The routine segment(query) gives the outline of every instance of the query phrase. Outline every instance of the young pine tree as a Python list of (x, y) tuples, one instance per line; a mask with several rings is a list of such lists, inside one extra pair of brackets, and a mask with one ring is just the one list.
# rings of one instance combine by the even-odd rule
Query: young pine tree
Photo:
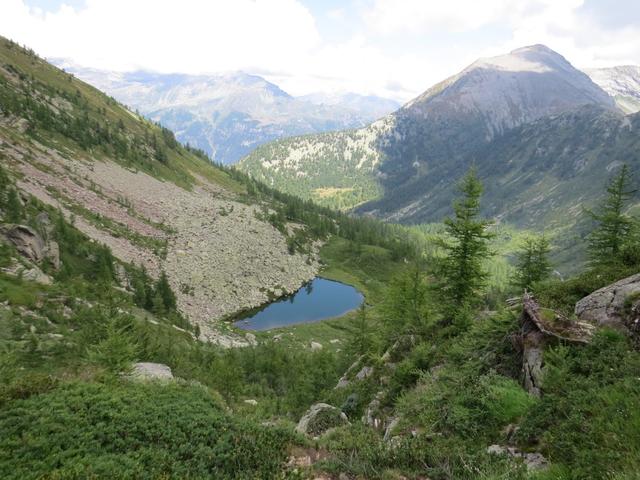
[(543, 236), (535, 238), (531, 237), (526, 238), (523, 247), (517, 254), (516, 272), (514, 278), (514, 283), (520, 290), (531, 289), (533, 284), (547, 278), (551, 271), (551, 264), (547, 256), (551, 250), (549, 241)]
[(5, 217), (7, 222), (12, 223), (19, 223), (23, 219), (24, 213), (24, 209), (20, 200), (17, 192), (15, 188), (9, 188), (8, 192), (6, 196), (5, 207)]
[(418, 264), (393, 278), (387, 291), (381, 307), (385, 336), (388, 342), (392, 343), (402, 336), (409, 334), (423, 335), (426, 331), (429, 315), (428, 285), (426, 281), (424, 272)]
[(619, 173), (611, 179), (606, 188), (607, 196), (597, 212), (586, 211), (596, 221), (597, 226), (588, 239), (588, 246), (591, 265), (613, 265), (621, 261), (621, 255), (625, 242), (629, 241), (636, 223), (635, 219), (624, 213), (628, 201), (636, 191), (630, 189), (631, 177), (627, 164), (623, 166)]
[(445, 219), (446, 230), (453, 241), (442, 244), (447, 254), (442, 264), (441, 278), (443, 282), (441, 291), (444, 296), (445, 314), (444, 324), (451, 324), (462, 314), (475, 305), (479, 300), (482, 289), (486, 283), (487, 273), (482, 263), (492, 255), (489, 246), (489, 241), (495, 236), (487, 229), (493, 222), (480, 218), (480, 198), (483, 190), (483, 186), (477, 175), (475, 168), (471, 168), (461, 181), (458, 188), (462, 196), (453, 202), (455, 217)]
[(352, 328), (349, 332), (347, 350), (355, 355), (366, 355), (373, 352), (375, 344), (374, 333), (369, 320), (367, 318), (365, 305), (363, 303), (359, 309), (358, 314)]
[(89, 348), (88, 353), (90, 361), (105, 368), (105, 370), (112, 374), (117, 374), (128, 371), (131, 365), (135, 360), (138, 349), (138, 345), (132, 337), (130, 333), (130, 326), (126, 325), (120, 325), (117, 319), (111, 319), (107, 325), (105, 337), (97, 344)]
[(160, 298), (166, 312), (170, 312), (175, 310), (177, 306), (175, 294), (172, 290), (165, 272), (163, 271), (160, 276), (160, 277), (156, 283), (154, 291), (154, 308), (157, 308), (157, 298)]

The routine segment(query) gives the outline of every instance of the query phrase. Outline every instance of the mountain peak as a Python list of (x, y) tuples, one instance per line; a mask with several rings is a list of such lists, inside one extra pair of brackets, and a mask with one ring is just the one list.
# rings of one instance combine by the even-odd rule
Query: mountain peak
[(534, 44), (532, 45), (520, 47), (511, 51), (510, 54), (517, 54), (525, 52), (530, 52), (549, 53), (560, 56), (561, 55), (550, 48), (543, 44)]
[(616, 109), (612, 98), (585, 74), (571, 65), (563, 56), (543, 45), (537, 44), (516, 49), (509, 53), (493, 57), (479, 59), (459, 73), (433, 87), (409, 103), (402, 109), (403, 113), (424, 118), (438, 119), (448, 122), (455, 120), (476, 118), (485, 125), (487, 139), (516, 126), (544, 117), (587, 105), (595, 105), (609, 109)]
[(506, 54), (485, 58), (481, 58), (468, 67), (465, 71), (472, 70), (478, 68), (486, 68), (512, 72), (527, 72), (542, 73), (557, 70), (575, 70), (567, 60), (560, 54), (542, 44), (537, 44), (529, 46), (521, 47)]

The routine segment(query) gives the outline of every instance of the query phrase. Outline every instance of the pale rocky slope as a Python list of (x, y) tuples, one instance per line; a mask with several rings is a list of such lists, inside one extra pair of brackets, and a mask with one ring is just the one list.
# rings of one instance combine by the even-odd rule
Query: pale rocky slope
[[(64, 158), (55, 151), (34, 143), (27, 149), (8, 140), (0, 127), (0, 150), (24, 178), (18, 182), (20, 188), (49, 204), (61, 208), (70, 217), (75, 210), (75, 225), (90, 237), (109, 246), (116, 257), (122, 261), (144, 265), (152, 274), (157, 275), (161, 268), (165, 270), (178, 297), (179, 308), (193, 322), (199, 325), (204, 339), (229, 343), (231, 339), (219, 336), (219, 320), (242, 310), (258, 306), (268, 301), (271, 295), (280, 295), (294, 291), (317, 274), (318, 266), (316, 257), (288, 253), (285, 237), (270, 224), (256, 218), (259, 207), (239, 202), (231, 192), (204, 180), (191, 192), (168, 182), (160, 181), (143, 172), (133, 172), (113, 162)], [(130, 238), (114, 234), (113, 229), (77, 212), (78, 206), (126, 228), (132, 233)], [(166, 240), (166, 258), (157, 254), (152, 246), (145, 245), (152, 238), (159, 244)], [(128, 207), (122, 205), (124, 198)]]

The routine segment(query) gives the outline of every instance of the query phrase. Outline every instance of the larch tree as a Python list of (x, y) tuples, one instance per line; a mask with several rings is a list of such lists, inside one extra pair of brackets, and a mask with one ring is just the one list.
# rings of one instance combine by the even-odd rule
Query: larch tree
[(544, 235), (539, 237), (527, 237), (524, 242), (523, 246), (517, 254), (516, 272), (514, 276), (514, 284), (521, 289), (531, 289), (533, 284), (547, 278), (551, 272), (551, 264), (548, 257), (551, 250), (550, 243)]
[(597, 224), (596, 228), (588, 237), (589, 258), (592, 265), (609, 265), (619, 262), (624, 244), (630, 237), (636, 223), (635, 219), (625, 213), (626, 208), (629, 200), (636, 191), (630, 188), (631, 175), (627, 165), (623, 165), (619, 173), (610, 180), (606, 188), (607, 196), (596, 212), (586, 211)]
[(489, 242), (495, 235), (488, 230), (493, 222), (480, 218), (480, 200), (483, 190), (482, 184), (478, 177), (476, 170), (472, 167), (459, 183), (460, 197), (453, 202), (454, 217), (445, 219), (446, 231), (451, 239), (442, 243), (446, 254), (441, 266), (442, 292), (444, 296), (445, 313), (444, 324), (452, 324), (459, 316), (478, 303), (488, 275), (484, 265), (485, 261), (493, 255), (489, 247)]

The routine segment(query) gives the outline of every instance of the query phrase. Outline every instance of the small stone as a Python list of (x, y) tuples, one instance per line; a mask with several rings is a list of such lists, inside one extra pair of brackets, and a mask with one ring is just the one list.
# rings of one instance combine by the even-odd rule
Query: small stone
[(359, 380), (362, 380), (367, 378), (372, 374), (374, 370), (373, 367), (368, 366), (364, 366), (356, 375), (355, 378)]
[(508, 451), (505, 447), (504, 447), (497, 444), (492, 444), (494, 445), (490, 445), (487, 449), (487, 453), (497, 455), (503, 455), (509, 452)]

